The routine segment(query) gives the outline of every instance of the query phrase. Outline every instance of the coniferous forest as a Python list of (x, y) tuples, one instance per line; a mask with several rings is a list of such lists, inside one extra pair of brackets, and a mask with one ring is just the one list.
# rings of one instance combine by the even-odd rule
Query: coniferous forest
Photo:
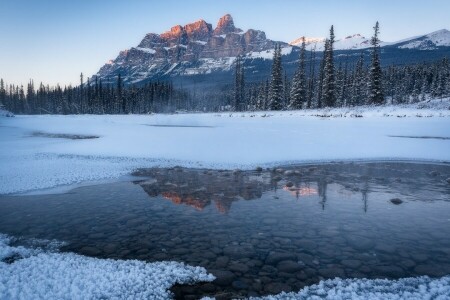
[(119, 74), (115, 84), (105, 84), (96, 77), (84, 79), (83, 74), (80, 75), (80, 83), (77, 87), (67, 86), (51, 86), (40, 83), (38, 87), (31, 79), (26, 88), (22, 85), (8, 85), (0, 78), (0, 106), (16, 114), (140, 114), (180, 111), (246, 111), (269, 110), (294, 110), (310, 108), (339, 107), (350, 107), (364, 105), (374, 105), (414, 103), (432, 98), (441, 98), (450, 96), (450, 63), (447, 57), (435, 62), (427, 62), (410, 65), (393, 65), (381, 68), (380, 57), (379, 25), (377, 21), (371, 41), (370, 58), (363, 50), (358, 60), (336, 64), (333, 45), (335, 41), (334, 30), (332, 26), (323, 51), (320, 55), (313, 50), (307, 52), (304, 38), (300, 49), (296, 72), (291, 78), (283, 73), (281, 49), (279, 45), (275, 46), (270, 77), (263, 81), (245, 83), (245, 59), (239, 55), (234, 62), (234, 79), (228, 86), (215, 91), (207, 90), (201, 92), (180, 88), (175, 88), (170, 81), (152, 82), (139, 85), (124, 84)]

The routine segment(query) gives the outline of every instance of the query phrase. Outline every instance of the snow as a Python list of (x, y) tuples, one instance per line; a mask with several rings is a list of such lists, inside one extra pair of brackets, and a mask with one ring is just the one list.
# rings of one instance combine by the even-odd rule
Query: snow
[[(176, 283), (187, 284), (202, 281), (214, 281), (214, 276), (207, 274), (205, 268), (188, 266), (182, 263), (174, 262), (167, 262), (147, 263), (135, 260), (125, 260), (98, 259), (79, 255), (72, 253), (60, 253), (52, 246), (48, 249), (40, 247), (36, 248), (9, 245), (13, 239), (0, 233), (0, 299), (169, 299), (171, 295), (168, 289)], [(10, 264), (1, 261), (1, 260), (14, 254), (22, 258)], [(49, 245), (55, 245), (50, 240)]]
[(438, 46), (445, 46), (450, 47), (450, 31), (445, 29), (437, 31), (421, 36), (403, 40), (396, 43), (406, 43), (398, 47), (401, 48), (413, 49), (416, 48), (422, 50), (431, 50)]
[(12, 113), (1, 108), (1, 104), (0, 106), (0, 117), (14, 117), (14, 113), (13, 115)]
[[(270, 49), (272, 50), (268, 50), (257, 52), (251, 52), (246, 55), (249, 58), (256, 58), (269, 59), (273, 59), (274, 51), (274, 49)], [(283, 55), (287, 55), (291, 53), (292, 51), (292, 47), (285, 47), (281, 48), (281, 54)]]
[[(361, 49), (365, 49), (371, 47), (370, 40), (359, 34), (354, 34), (341, 39), (337, 39), (335, 42), (334, 47), (335, 50), (342, 50)], [(325, 38), (313, 38), (305, 37), (305, 43), (308, 49), (314, 49), (315, 46), (316, 51), (323, 51), (325, 43)], [(302, 43), (302, 37), (301, 37), (289, 43), (291, 45), (300, 47)], [(380, 46), (385, 46), (391, 44), (386, 42), (380, 42)]]
[[(450, 98), (411, 105), (379, 107), (344, 108), (323, 110), (306, 110), (277, 112), (144, 115), (64, 115), (17, 116), (13, 118), (0, 117), (0, 194), (17, 193), (76, 184), (92, 181), (117, 179), (140, 167), (167, 166), (182, 165), (187, 167), (234, 168), (250, 169), (256, 166), (269, 166), (286, 163), (315, 162), (337, 160), (384, 160), (388, 159), (450, 161), (450, 140), (440, 139), (398, 138), (391, 136), (414, 136), (449, 137), (450, 117)], [(74, 140), (32, 136), (33, 132), (95, 135), (97, 139)], [(149, 125), (173, 125), (167, 127)], [(175, 127), (179, 125), (194, 127)]]
[(150, 48), (136, 47), (135, 49), (143, 52), (151, 54), (155, 54), (156, 52), (156, 50)]
[(203, 45), (206, 45), (208, 43), (205, 41), (197, 40), (193, 42)]
[(298, 292), (284, 293), (258, 298), (250, 297), (251, 300), (261, 299), (262, 300), (282, 300), (325, 299), (341, 300), (346, 299), (361, 300), (365, 299), (392, 300), (411, 300), (434, 299), (449, 299), (450, 295), (450, 276), (433, 279), (426, 276), (414, 278), (403, 278), (398, 280), (376, 279), (372, 280), (364, 279), (335, 279), (322, 281), (318, 284), (307, 287)]

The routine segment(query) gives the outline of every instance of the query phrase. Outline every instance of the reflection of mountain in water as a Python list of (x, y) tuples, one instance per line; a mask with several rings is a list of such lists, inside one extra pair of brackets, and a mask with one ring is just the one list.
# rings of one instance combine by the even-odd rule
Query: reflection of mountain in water
[[(371, 191), (391, 189), (405, 195), (415, 195), (414, 200), (426, 200), (430, 179), (438, 179), (440, 178), (429, 174), (440, 174), (445, 175), (448, 167), (440, 165), (426, 165), (407, 163), (381, 163), (341, 164), (337, 163), (317, 166), (294, 166), (284, 169), (276, 169), (260, 171), (233, 171), (186, 169), (177, 167), (165, 169), (142, 169), (133, 174), (139, 176), (148, 176), (152, 180), (136, 181), (150, 197), (162, 196), (176, 204), (188, 205), (198, 210), (202, 210), (210, 204), (214, 204), (219, 212), (226, 213), (230, 210), (232, 203), (239, 200), (249, 200), (260, 199), (264, 192), (280, 188), (298, 199), (302, 197), (317, 197), (320, 207), (325, 211), (327, 199), (327, 186), (333, 183), (338, 184), (345, 190), (355, 193), (361, 193), (364, 212), (368, 210), (368, 196)], [(448, 185), (442, 179), (443, 196), (447, 195)]]
[(270, 177), (266, 178), (265, 174), (260, 173), (258, 174), (247, 172), (209, 171), (190, 169), (172, 168), (170, 169), (150, 169), (139, 172), (140, 175), (150, 176), (153, 180), (137, 182), (149, 196), (155, 197), (160, 195), (176, 204), (185, 204), (200, 210), (213, 203), (220, 212), (226, 213), (230, 210), (232, 202), (237, 201), (240, 199), (249, 200), (261, 198), (263, 192), (272, 188)]

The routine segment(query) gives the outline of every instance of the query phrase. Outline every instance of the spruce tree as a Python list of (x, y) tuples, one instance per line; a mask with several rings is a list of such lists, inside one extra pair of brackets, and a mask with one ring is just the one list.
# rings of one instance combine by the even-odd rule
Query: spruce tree
[(283, 101), (283, 83), (282, 76), (281, 53), (281, 47), (277, 44), (274, 51), (272, 70), (271, 75), (271, 79), (268, 97), (269, 97), (269, 110), (281, 110)]
[(242, 111), (246, 109), (244, 93), (245, 89), (244, 84), (244, 71), (241, 56), (238, 56), (236, 60), (235, 73), (235, 77), (234, 98), (234, 110), (238, 111)]
[(334, 57), (333, 50), (335, 39), (334, 32), (334, 28), (335, 27), (331, 26), (330, 31), (330, 36), (327, 43), (323, 53), (324, 57), (324, 68), (323, 75), (322, 92), (323, 104), (327, 107), (334, 107), (336, 102), (335, 84), (335, 76)]
[(290, 98), (289, 109), (302, 109), (303, 104), (306, 100), (306, 85), (305, 64), (306, 48), (305, 37), (303, 37), (302, 42), (299, 59), (298, 68), (293, 78), (292, 83), (290, 94)]
[(384, 103), (384, 98), (382, 86), (382, 73), (380, 60), (379, 56), (380, 46), (380, 41), (378, 37), (379, 33), (379, 22), (377, 21), (374, 27), (374, 34), (371, 40), (372, 51), (371, 56), (372, 54), (372, 59), (371, 63), (369, 83), (369, 103), (379, 105)]

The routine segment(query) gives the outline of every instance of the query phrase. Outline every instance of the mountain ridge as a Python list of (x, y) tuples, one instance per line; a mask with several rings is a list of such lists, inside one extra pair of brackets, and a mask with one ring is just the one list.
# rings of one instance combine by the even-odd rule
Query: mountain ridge
[[(202, 19), (183, 25), (176, 25), (161, 34), (151, 33), (146, 34), (139, 44), (135, 47), (121, 51), (116, 58), (108, 62), (94, 75), (106, 82), (114, 82), (118, 74), (122, 75), (124, 83), (131, 84), (145, 83), (150, 80), (157, 80), (186, 78), (190, 76), (202, 76), (202, 81), (207, 81), (206, 77), (213, 74), (226, 73), (229, 78), (236, 56), (242, 56), (244, 60), (244, 68), (250, 72), (250, 77), (263, 78), (267, 72), (268, 64), (262, 61), (272, 59), (273, 50), (276, 44), (280, 44), (282, 51), (282, 55), (286, 57), (286, 63), (292, 65), (298, 57), (297, 53), (301, 42), (301, 38), (289, 43), (268, 39), (262, 30), (249, 29), (245, 31), (235, 26), (234, 20), (230, 14), (226, 14), (219, 19), (215, 27), (211, 24)], [(450, 55), (450, 32), (444, 29), (431, 33), (406, 39), (392, 43), (381, 42), (383, 52), (394, 52), (401, 56), (406, 51), (426, 51), (413, 54), (420, 58), (426, 55), (432, 57), (429, 51), (448, 47)], [(361, 51), (370, 48), (370, 39), (366, 38), (360, 34), (353, 34), (341, 39), (336, 39), (335, 50), (347, 52), (352, 56), (356, 50)], [(319, 52), (323, 50), (324, 38), (307, 38), (308, 50), (314, 49)]]

